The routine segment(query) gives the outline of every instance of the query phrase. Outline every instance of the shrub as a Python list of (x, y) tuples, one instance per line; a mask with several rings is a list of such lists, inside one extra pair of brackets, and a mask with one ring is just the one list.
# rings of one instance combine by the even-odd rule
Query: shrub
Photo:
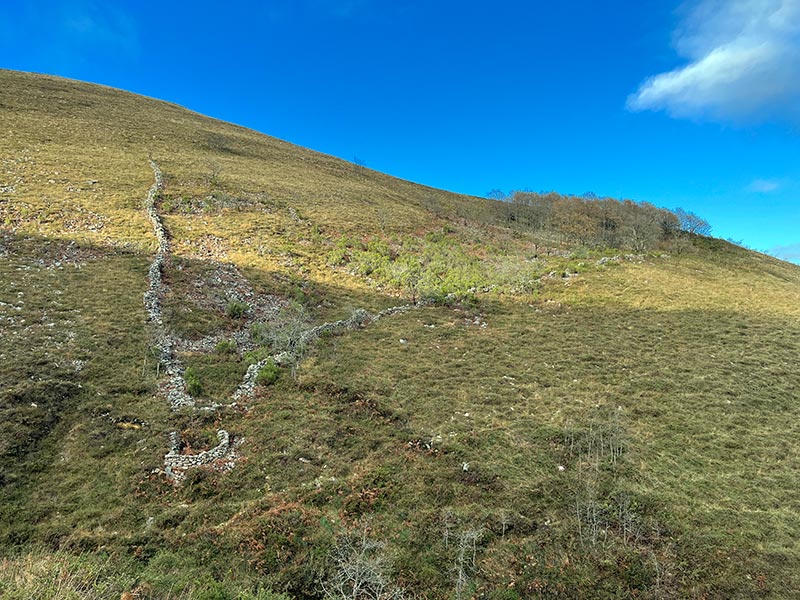
[(271, 348), (272, 353), (289, 352), (296, 355), (300, 355), (305, 351), (306, 340), (304, 335), (307, 328), (308, 318), (304, 306), (296, 302), (293, 302), (281, 310), (274, 320), (269, 325), (262, 323), (254, 323), (250, 328), (251, 338), (255, 344)]
[(360, 245), (357, 241), (344, 236), (337, 241), (333, 250), (330, 251), (327, 256), (327, 263), (331, 266), (343, 266), (350, 262), (352, 255), (351, 249)]
[(271, 349), (267, 347), (260, 347), (253, 350), (248, 351), (243, 354), (244, 361), (248, 366), (253, 365), (262, 361), (270, 357), (272, 353)]
[(194, 368), (190, 367), (185, 370), (184, 377), (186, 384), (187, 392), (193, 396), (200, 396), (203, 392), (203, 386), (198, 374)]
[(279, 368), (272, 359), (269, 359), (267, 363), (259, 370), (256, 379), (257, 384), (266, 386), (271, 385), (277, 381), (280, 372)]
[(215, 347), (215, 352), (218, 354), (231, 354), (235, 353), (237, 349), (237, 345), (235, 341), (231, 340), (223, 340), (218, 343)]
[(230, 300), (227, 304), (225, 313), (226, 312), (227, 316), (237, 319), (242, 318), (247, 312), (250, 308), (248, 304), (237, 300)]

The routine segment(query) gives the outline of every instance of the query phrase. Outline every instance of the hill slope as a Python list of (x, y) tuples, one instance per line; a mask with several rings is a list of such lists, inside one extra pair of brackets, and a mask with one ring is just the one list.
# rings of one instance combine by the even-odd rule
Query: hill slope
[(569, 229), (534, 230), (503, 204), (415, 185), (170, 105), (108, 88), (37, 75), (0, 71), (0, 227), (0, 417), (0, 594), (23, 598), (48, 585), (74, 589), (78, 597), (113, 597), (129, 590), (139, 597), (321, 597), (350, 589), (354, 572), (375, 588), (377, 569), (388, 585), (425, 598), (605, 597), (793, 597), (800, 593), (798, 417), (800, 330), (800, 268), (713, 239), (671, 232), (645, 251), (585, 244)]

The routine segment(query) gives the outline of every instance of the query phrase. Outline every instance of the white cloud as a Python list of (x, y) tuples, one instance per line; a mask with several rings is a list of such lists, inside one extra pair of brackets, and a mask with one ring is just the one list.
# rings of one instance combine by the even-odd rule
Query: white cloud
[(627, 105), (630, 110), (664, 110), (675, 117), (703, 117), (735, 121), (780, 118), (800, 123), (800, 0), (698, 0), (692, 5), (684, 22), (674, 36), (676, 50), (689, 61), (685, 66), (647, 78), (628, 99)]
[(767, 253), (783, 260), (800, 264), (800, 243), (794, 244), (783, 246), (777, 246), (770, 249)]
[(772, 180), (756, 179), (747, 187), (748, 191), (759, 193), (768, 193), (776, 191), (781, 187), (779, 182)]

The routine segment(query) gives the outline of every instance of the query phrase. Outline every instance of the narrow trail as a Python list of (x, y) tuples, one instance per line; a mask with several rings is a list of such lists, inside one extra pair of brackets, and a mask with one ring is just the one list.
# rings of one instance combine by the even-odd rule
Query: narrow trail
[[(225, 405), (215, 404), (201, 405), (188, 393), (184, 366), (176, 354), (178, 350), (209, 352), (215, 343), (228, 338), (224, 336), (214, 336), (198, 341), (183, 340), (172, 333), (163, 322), (162, 302), (169, 289), (163, 280), (163, 274), (169, 263), (171, 255), (169, 234), (157, 210), (156, 201), (163, 188), (163, 176), (155, 160), (149, 162), (154, 174), (154, 182), (146, 195), (145, 208), (158, 243), (158, 249), (148, 271), (149, 286), (144, 295), (144, 303), (152, 328), (160, 365), (164, 368), (166, 379), (160, 386), (173, 411), (188, 410), (215, 411), (226, 406), (233, 407), (254, 397), (259, 372), (271, 361), (280, 366), (295, 365), (302, 359), (303, 352), (279, 352), (249, 366), (241, 383), (231, 397), (231, 404)], [(189, 468), (208, 466), (224, 472), (232, 469), (238, 456), (237, 450), (245, 440), (239, 437), (234, 440), (226, 430), (220, 429), (217, 433), (219, 445), (197, 454), (182, 454), (180, 436), (177, 431), (170, 432), (170, 449), (164, 457), (164, 472), (174, 483), (180, 483)], [(349, 318), (308, 328), (299, 335), (299, 347), (306, 348), (323, 335), (341, 331), (360, 329), (385, 317), (418, 309), (427, 303), (394, 306), (372, 314), (362, 309), (355, 310)], [(248, 333), (244, 331), (233, 334), (240, 350), (255, 346)]]

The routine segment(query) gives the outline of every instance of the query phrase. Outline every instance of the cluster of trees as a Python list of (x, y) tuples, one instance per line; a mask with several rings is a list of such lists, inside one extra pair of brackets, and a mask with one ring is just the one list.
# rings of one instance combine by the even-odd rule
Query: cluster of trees
[(635, 251), (643, 251), (656, 246), (662, 241), (673, 238), (681, 232), (705, 235), (710, 234), (711, 227), (707, 222), (693, 213), (680, 209), (673, 211), (657, 207), (649, 203), (598, 197), (592, 193), (579, 196), (562, 195), (555, 192), (542, 193), (519, 191), (506, 195), (494, 189), (489, 195), (493, 199), (504, 201), (496, 205), (504, 221), (534, 231), (548, 233), (562, 241), (576, 243), (586, 246), (629, 248)]

